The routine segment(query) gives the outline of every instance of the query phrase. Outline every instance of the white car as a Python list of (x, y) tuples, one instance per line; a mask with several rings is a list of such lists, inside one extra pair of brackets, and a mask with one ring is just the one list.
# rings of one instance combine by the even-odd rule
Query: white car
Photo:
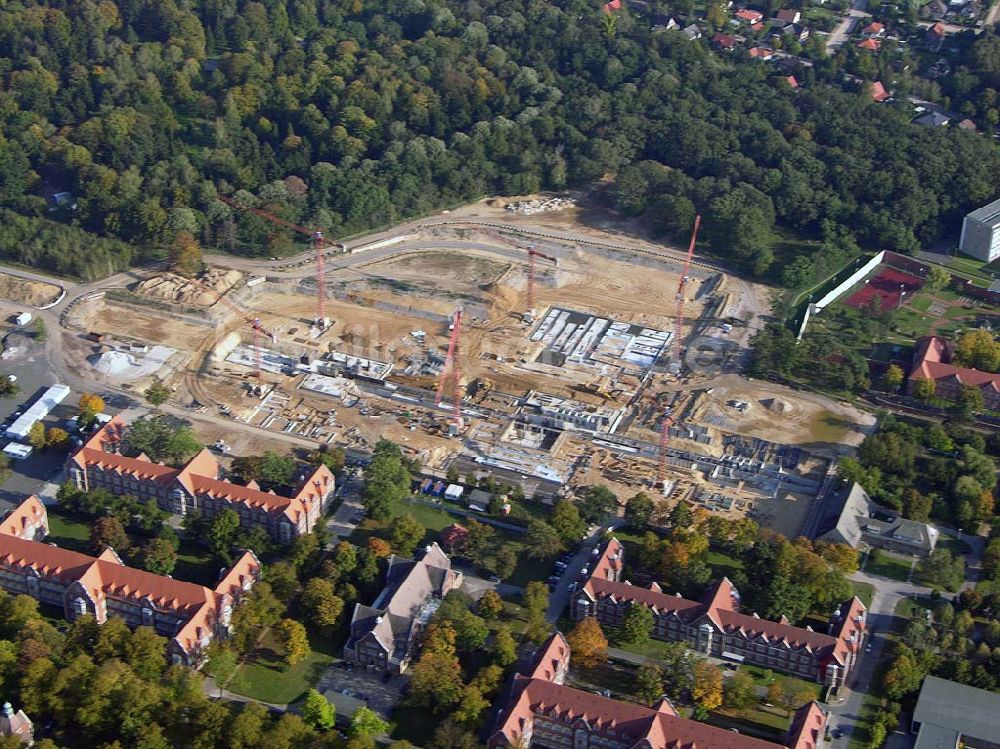
[(8, 375), (8, 379), (11, 383), (15, 383), (18, 379), (16, 375), (10, 374), (12, 375)]

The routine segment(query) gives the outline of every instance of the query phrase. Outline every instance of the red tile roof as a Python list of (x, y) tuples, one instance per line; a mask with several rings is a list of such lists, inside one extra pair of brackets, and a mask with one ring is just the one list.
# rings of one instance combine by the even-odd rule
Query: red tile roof
[(716, 33), (713, 37), (711, 41), (715, 44), (726, 49), (730, 49), (736, 46), (737, 40), (733, 36), (721, 33)]
[(862, 33), (874, 35), (879, 34), (883, 32), (884, 28), (883, 24), (877, 22), (873, 22), (864, 28)]
[(928, 379), (939, 381), (953, 379), (960, 384), (982, 388), (1000, 389), (1000, 374), (991, 373), (957, 366), (947, 363), (948, 354), (946, 345), (943, 340), (934, 336), (927, 336), (918, 340), (915, 348), (913, 368), (909, 375), (909, 380)]
[(763, 14), (761, 12), (750, 9), (744, 9), (736, 12), (735, 15), (738, 19), (751, 23), (755, 23), (759, 21), (763, 18)]
[(610, 14), (614, 11), (620, 10), (622, 7), (622, 0), (611, 0), (603, 6), (603, 12), (606, 14)]
[(876, 51), (880, 48), (881, 42), (877, 39), (870, 38), (859, 42), (856, 46), (861, 49)]
[(782, 21), (790, 23), (798, 23), (801, 17), (801, 15), (799, 11), (791, 9), (781, 9), (776, 14), (776, 18)]
[(871, 84), (871, 97), (873, 101), (879, 103), (884, 101), (890, 97), (883, 84), (879, 81), (876, 81)]
[(770, 49), (762, 47), (752, 47), (748, 52), (749, 56), (756, 58), (763, 58), (765, 59), (770, 57), (774, 54)]
[(815, 749), (819, 747), (824, 735), (827, 718), (826, 714), (816, 702), (810, 702), (800, 708), (796, 713), (788, 732), (789, 738), (788, 749)]
[(535, 665), (528, 677), (530, 678), (556, 682), (557, 672), (564, 663), (568, 664), (570, 656), (570, 647), (566, 639), (560, 632), (556, 632), (541, 646), (535, 656)]
[(331, 471), (324, 465), (318, 466), (291, 498), (260, 490), (255, 481), (245, 486), (218, 479), (219, 469), (218, 460), (205, 448), (179, 469), (152, 462), (144, 456), (131, 458), (112, 451), (119, 448), (126, 431), (124, 422), (117, 416), (99, 430), (72, 456), (72, 460), (84, 470), (89, 466), (96, 466), (103, 470), (133, 476), (138, 479), (169, 483), (175, 480), (182, 484), (191, 494), (201, 494), (284, 514), (297, 523), (309, 503), (319, 500), (335, 480)]
[(508, 745), (517, 746), (530, 727), (535, 716), (544, 716), (549, 720), (570, 725), (581, 719), (589, 726), (591, 734), (600, 734), (631, 747), (641, 741), (653, 749), (777, 749), (775, 744), (717, 727), (679, 717), (665, 700), (653, 708), (618, 701), (543, 680), (516, 675), (513, 687), (511, 703), (502, 716), (499, 729), (490, 739), (490, 746)]
[(794, 76), (790, 75), (785, 78), (786, 82), (794, 89), (796, 89), (800, 86), (797, 80)]
[(947, 32), (946, 27), (943, 23), (939, 21), (933, 25), (928, 28), (928, 32), (934, 35), (942, 38), (946, 36)]
[(0, 524), (0, 534), (11, 535), (21, 538), (26, 538), (29, 534), (29, 527), (34, 528), (41, 526), (47, 526), (47, 512), (42, 502), (34, 494), (25, 499), (22, 503), (10, 511)]

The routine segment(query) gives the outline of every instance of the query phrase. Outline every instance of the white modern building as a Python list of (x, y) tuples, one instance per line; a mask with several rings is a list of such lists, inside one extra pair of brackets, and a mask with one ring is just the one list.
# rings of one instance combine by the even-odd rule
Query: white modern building
[(46, 418), (52, 410), (70, 394), (70, 389), (67, 385), (57, 384), (47, 389), (38, 400), (27, 409), (24, 414), (18, 417), (6, 431), (6, 438), (16, 440), (25, 440), (34, 424)]
[(1000, 199), (968, 214), (964, 219), (959, 246), (960, 251), (983, 261), (990, 262), (1000, 257)]

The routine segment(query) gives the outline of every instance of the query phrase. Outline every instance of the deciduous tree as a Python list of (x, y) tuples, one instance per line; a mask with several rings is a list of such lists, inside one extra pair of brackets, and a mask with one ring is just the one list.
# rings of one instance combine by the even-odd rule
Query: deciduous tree
[(392, 545), (400, 556), (409, 557), (417, 545), (424, 537), (426, 533), (425, 527), (408, 512), (395, 518), (393, 522)]
[(301, 712), (303, 721), (313, 729), (324, 731), (333, 727), (335, 723), (335, 707), (324, 696), (314, 689), (308, 689), (302, 705)]
[(756, 695), (755, 686), (752, 676), (743, 670), (739, 670), (724, 683), (724, 703), (727, 707), (740, 712), (746, 711), (756, 703)]
[(640, 604), (631, 604), (621, 626), (621, 636), (623, 641), (632, 644), (640, 644), (648, 641), (654, 622), (654, 616), (648, 607)]
[(301, 602), (303, 609), (311, 622), (320, 627), (327, 627), (335, 624), (343, 611), (344, 601), (335, 594), (332, 583), (326, 579), (315, 577), (307, 582), (302, 594)]
[(570, 632), (567, 637), (575, 661), (584, 667), (592, 667), (604, 662), (607, 658), (608, 641), (600, 624), (595, 617), (588, 616), (581, 620)]
[(723, 702), (723, 692), (722, 673), (720, 669), (707, 661), (698, 659), (695, 663), (692, 670), (693, 679), (692, 698), (696, 705), (707, 711), (713, 710), (721, 706)]
[(308, 655), (310, 647), (305, 627), (298, 621), (286, 618), (280, 621), (277, 627), (277, 635), (282, 647), (284, 661), (291, 667), (302, 660)]
[(203, 263), (201, 247), (193, 235), (187, 231), (177, 231), (171, 245), (169, 258), (171, 270), (180, 275), (190, 278), (196, 276), (202, 269)]
[(636, 694), (644, 703), (652, 705), (662, 698), (664, 692), (663, 685), (663, 672), (660, 666), (651, 661), (646, 661), (639, 666), (636, 673)]
[(638, 530), (643, 530), (649, 521), (654, 509), (654, 504), (652, 498), (644, 492), (639, 492), (627, 500), (624, 511), (624, 518), (629, 525)]

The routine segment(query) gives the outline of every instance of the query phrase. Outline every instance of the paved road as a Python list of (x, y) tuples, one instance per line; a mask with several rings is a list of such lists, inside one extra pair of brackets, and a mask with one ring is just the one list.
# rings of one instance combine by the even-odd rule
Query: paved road
[(903, 598), (930, 594), (930, 588), (860, 572), (851, 576), (851, 580), (873, 584), (875, 590), (869, 612), (868, 625), (874, 647), (871, 653), (862, 653), (858, 664), (850, 679), (847, 691), (843, 689), (840, 697), (830, 702), (830, 728), (839, 727), (843, 732), (841, 739), (832, 739), (830, 747), (834, 749), (847, 749), (855, 723), (859, 719), (864, 696), (871, 688), (877, 664), (887, 643), (885, 633), (891, 629), (893, 616), (896, 607)]
[(829, 35), (826, 42), (828, 54), (836, 48), (844, 44), (848, 39), (861, 19), (868, 15), (867, 10), (868, 0), (854, 0), (850, 9), (843, 19)]
[(586, 567), (590, 573), (590, 562), (596, 558), (595, 552), (603, 541), (605, 530), (609, 527), (616, 527), (622, 523), (621, 519), (616, 519), (605, 526), (592, 526), (589, 530), (589, 534), (582, 544), (580, 548), (570, 561), (565, 572), (560, 578), (555, 588), (550, 591), (547, 619), (554, 623), (562, 613), (572, 594), (582, 586), (587, 576), (582, 570)]

